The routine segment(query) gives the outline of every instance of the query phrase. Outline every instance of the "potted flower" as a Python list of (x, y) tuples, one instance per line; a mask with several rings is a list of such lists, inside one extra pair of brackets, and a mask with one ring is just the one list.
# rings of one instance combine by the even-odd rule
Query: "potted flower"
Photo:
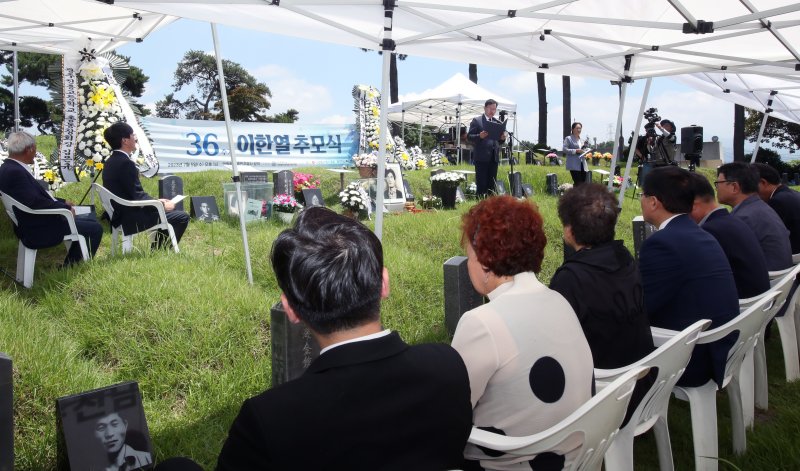
[(363, 153), (361, 154), (354, 154), (352, 158), (356, 167), (357, 167), (361, 178), (373, 178), (377, 177), (377, 162), (378, 156), (374, 153)]
[(273, 209), (276, 214), (278, 219), (286, 223), (291, 223), (295, 212), (303, 207), (293, 196), (286, 194), (278, 194), (272, 199)]
[(465, 181), (466, 177), (463, 173), (455, 172), (441, 172), (430, 177), (432, 193), (442, 199), (442, 204), (445, 209), (451, 209), (455, 208), (457, 189), (461, 183)]
[(476, 182), (470, 182), (466, 187), (465, 192), (465, 196), (468, 198), (472, 199), (477, 198), (477, 186)]
[(368, 195), (362, 186), (357, 182), (352, 182), (343, 190), (338, 194), (341, 204), (344, 209), (344, 214), (351, 217), (356, 218), (358, 217), (368, 210), (368, 206), (370, 203)]
[(600, 152), (594, 152), (592, 155), (592, 165), (596, 165), (595, 166), (599, 165), (600, 161), (600, 160), (602, 157), (602, 153)]
[(320, 180), (313, 175), (299, 172), (293, 173), (293, 182), (295, 197), (299, 203), (305, 204), (304, 197), (302, 191), (305, 189), (316, 189), (320, 187)]
[(610, 166), (610, 162), (611, 162), (613, 155), (609, 152), (607, 152), (603, 154), (603, 157), (608, 165)]
[(434, 195), (424, 195), (420, 201), (420, 206), (424, 209), (438, 209), (442, 208), (442, 198)]

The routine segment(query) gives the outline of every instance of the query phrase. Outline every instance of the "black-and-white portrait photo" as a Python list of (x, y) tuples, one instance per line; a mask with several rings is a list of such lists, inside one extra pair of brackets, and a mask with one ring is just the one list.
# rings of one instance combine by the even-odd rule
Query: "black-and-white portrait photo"
[[(226, 206), (229, 216), (239, 216), (239, 203), (237, 199), (236, 191), (226, 191), (225, 194), (226, 202)], [(241, 191), (242, 199), (245, 203), (247, 200), (247, 191)]]
[(405, 198), (404, 189), (401, 171), (399, 164), (388, 164), (387, 162), (385, 170), (385, 180), (384, 199), (388, 202), (395, 202), (397, 201), (404, 202)]
[(191, 208), (193, 217), (200, 221), (208, 222), (219, 221), (219, 212), (215, 198), (212, 196), (199, 196), (197, 197), (191, 197)]
[(57, 410), (62, 437), (70, 469), (74, 470), (121, 471), (151, 469), (153, 464), (152, 447), (137, 382), (129, 382), (57, 399)]

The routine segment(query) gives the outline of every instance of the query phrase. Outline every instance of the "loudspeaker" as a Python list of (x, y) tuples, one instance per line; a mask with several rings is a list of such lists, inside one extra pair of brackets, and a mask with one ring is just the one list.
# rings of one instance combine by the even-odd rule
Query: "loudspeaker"
[(691, 126), (681, 128), (681, 153), (686, 154), (701, 154), (703, 149), (703, 127), (693, 125)]

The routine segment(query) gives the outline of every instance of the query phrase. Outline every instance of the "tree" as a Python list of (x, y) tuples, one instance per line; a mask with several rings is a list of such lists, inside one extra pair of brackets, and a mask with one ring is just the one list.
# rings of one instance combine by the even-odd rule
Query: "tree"
[(290, 108), (284, 113), (278, 113), (268, 118), (267, 122), (278, 123), (292, 123), (296, 122), (299, 118), (299, 111)]
[(546, 94), (545, 77), (544, 73), (538, 72), (537, 75), (538, 100), (539, 104), (539, 109), (538, 144), (545, 144), (547, 141), (547, 103)]
[[(763, 135), (762, 143), (769, 142), (774, 148), (783, 148), (793, 150), (800, 148), (800, 124), (793, 123), (781, 120), (773, 117), (769, 117)], [(748, 110), (748, 115), (745, 121), (745, 134), (750, 142), (756, 142), (763, 117), (763, 113), (752, 110)]]
[[(161, 117), (183, 117), (202, 120), (222, 119), (221, 105), (216, 60), (212, 55), (196, 50), (191, 50), (186, 52), (182, 60), (178, 63), (174, 76), (173, 91), (178, 92), (185, 88), (192, 88), (193, 92), (183, 101), (177, 99), (173, 92), (156, 104), (157, 115)], [(271, 105), (267, 98), (272, 96), (266, 84), (257, 81), (249, 72), (236, 62), (223, 60), (226, 92), (228, 96), (231, 118), (236, 121), (257, 122), (267, 122), (269, 117), (266, 113)]]

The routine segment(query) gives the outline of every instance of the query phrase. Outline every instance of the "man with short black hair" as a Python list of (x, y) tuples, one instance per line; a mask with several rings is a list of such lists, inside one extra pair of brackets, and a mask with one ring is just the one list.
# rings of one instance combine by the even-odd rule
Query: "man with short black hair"
[[(137, 139), (131, 126), (123, 122), (116, 122), (104, 130), (104, 137), (113, 151), (110, 157), (106, 160), (103, 170), (103, 183), (106, 189), (118, 197), (127, 200), (157, 200), (143, 190), (139, 177), (139, 171), (130, 156), (137, 148)], [(158, 223), (159, 214), (154, 207), (139, 208), (135, 207), (116, 206), (111, 222), (115, 227), (121, 224), (125, 233), (133, 233), (153, 226)], [(174, 204), (168, 199), (159, 199), (165, 207), (167, 221), (173, 228), (178, 242), (187, 228), (190, 218), (187, 212), (175, 210)], [(169, 245), (169, 237), (168, 232), (160, 229), (153, 247), (160, 247)]]
[(760, 197), (777, 213), (790, 233), (790, 246), (793, 254), (800, 253), (800, 193), (781, 183), (781, 178), (776, 169), (763, 163), (751, 164), (759, 174), (758, 192)]
[[(52, 196), (42, 188), (34, 178), (29, 166), (33, 163), (36, 153), (36, 143), (34, 137), (25, 132), (14, 132), (9, 135), (8, 140), (9, 157), (0, 165), (0, 192), (6, 194), (20, 203), (32, 209), (68, 209), (74, 214), (73, 203)], [(14, 227), (15, 233), (25, 246), (32, 249), (40, 249), (57, 245), (63, 241), (64, 236), (71, 232), (65, 217), (56, 215), (50, 216), (34, 215), (18, 212), (17, 217), (19, 225)], [(101, 241), (103, 230), (93, 215), (79, 215), (74, 218), (78, 234), (84, 236), (91, 256), (95, 254)], [(72, 243), (64, 261), (65, 266), (82, 261), (83, 258), (79, 243)]]
[(765, 255), (768, 270), (773, 271), (783, 270), (792, 266), (792, 253), (788, 230), (776, 212), (760, 199), (758, 193), (759, 176), (757, 171), (748, 164), (743, 162), (735, 162), (721, 165), (717, 171), (717, 179), (714, 183), (717, 189), (717, 198), (720, 203), (733, 207), (731, 214), (742, 219), (754, 232)]
[(485, 114), (476, 117), (471, 121), (468, 132), (468, 137), (474, 147), (472, 156), (476, 174), (476, 194), (480, 197), (486, 197), (490, 191), (494, 192), (497, 175), (501, 145), (506, 140), (506, 132), (497, 140), (492, 139), (487, 130), (488, 123), (502, 124), (494, 116), (497, 110), (498, 102), (492, 99), (488, 99), (484, 106)]
[(725, 253), (732, 270), (737, 289), (738, 297), (744, 299), (757, 296), (770, 288), (766, 259), (757, 238), (751, 229), (739, 218), (731, 217), (727, 209), (718, 205), (715, 199), (715, 193), (713, 188), (706, 177), (699, 173), (691, 173), (692, 184), (695, 197), (690, 216), (701, 228), (711, 234), (719, 243)]
[(322, 207), (310, 207), (299, 214), (294, 228), (283, 231), (272, 244), (271, 261), (281, 293), (281, 302), (290, 322), (306, 324), (322, 349), (303, 375), (245, 401), (232, 426), (217, 463), (217, 470), (293, 469), (302, 470), (340, 469), (389, 470), (442, 470), (460, 467), (473, 420), (468, 373), (460, 356), (451, 346), (430, 344), (410, 346), (381, 324), (380, 301), (389, 295), (389, 274), (383, 263), (382, 242), (361, 223)]
[[(645, 220), (657, 227), (658, 231), (644, 241), (640, 254), (639, 265), (642, 279), (645, 308), (652, 326), (679, 331), (702, 319), (711, 319), (710, 329), (723, 325), (739, 314), (737, 290), (729, 263), (719, 243), (708, 233), (700, 229), (689, 217), (694, 201), (694, 196), (689, 171), (673, 166), (652, 169), (645, 178), (641, 200), (642, 213)], [(734, 338), (726, 338), (713, 343), (695, 346), (691, 359), (678, 384), (686, 386), (700, 386), (712, 379), (721, 387), (728, 353)]]

